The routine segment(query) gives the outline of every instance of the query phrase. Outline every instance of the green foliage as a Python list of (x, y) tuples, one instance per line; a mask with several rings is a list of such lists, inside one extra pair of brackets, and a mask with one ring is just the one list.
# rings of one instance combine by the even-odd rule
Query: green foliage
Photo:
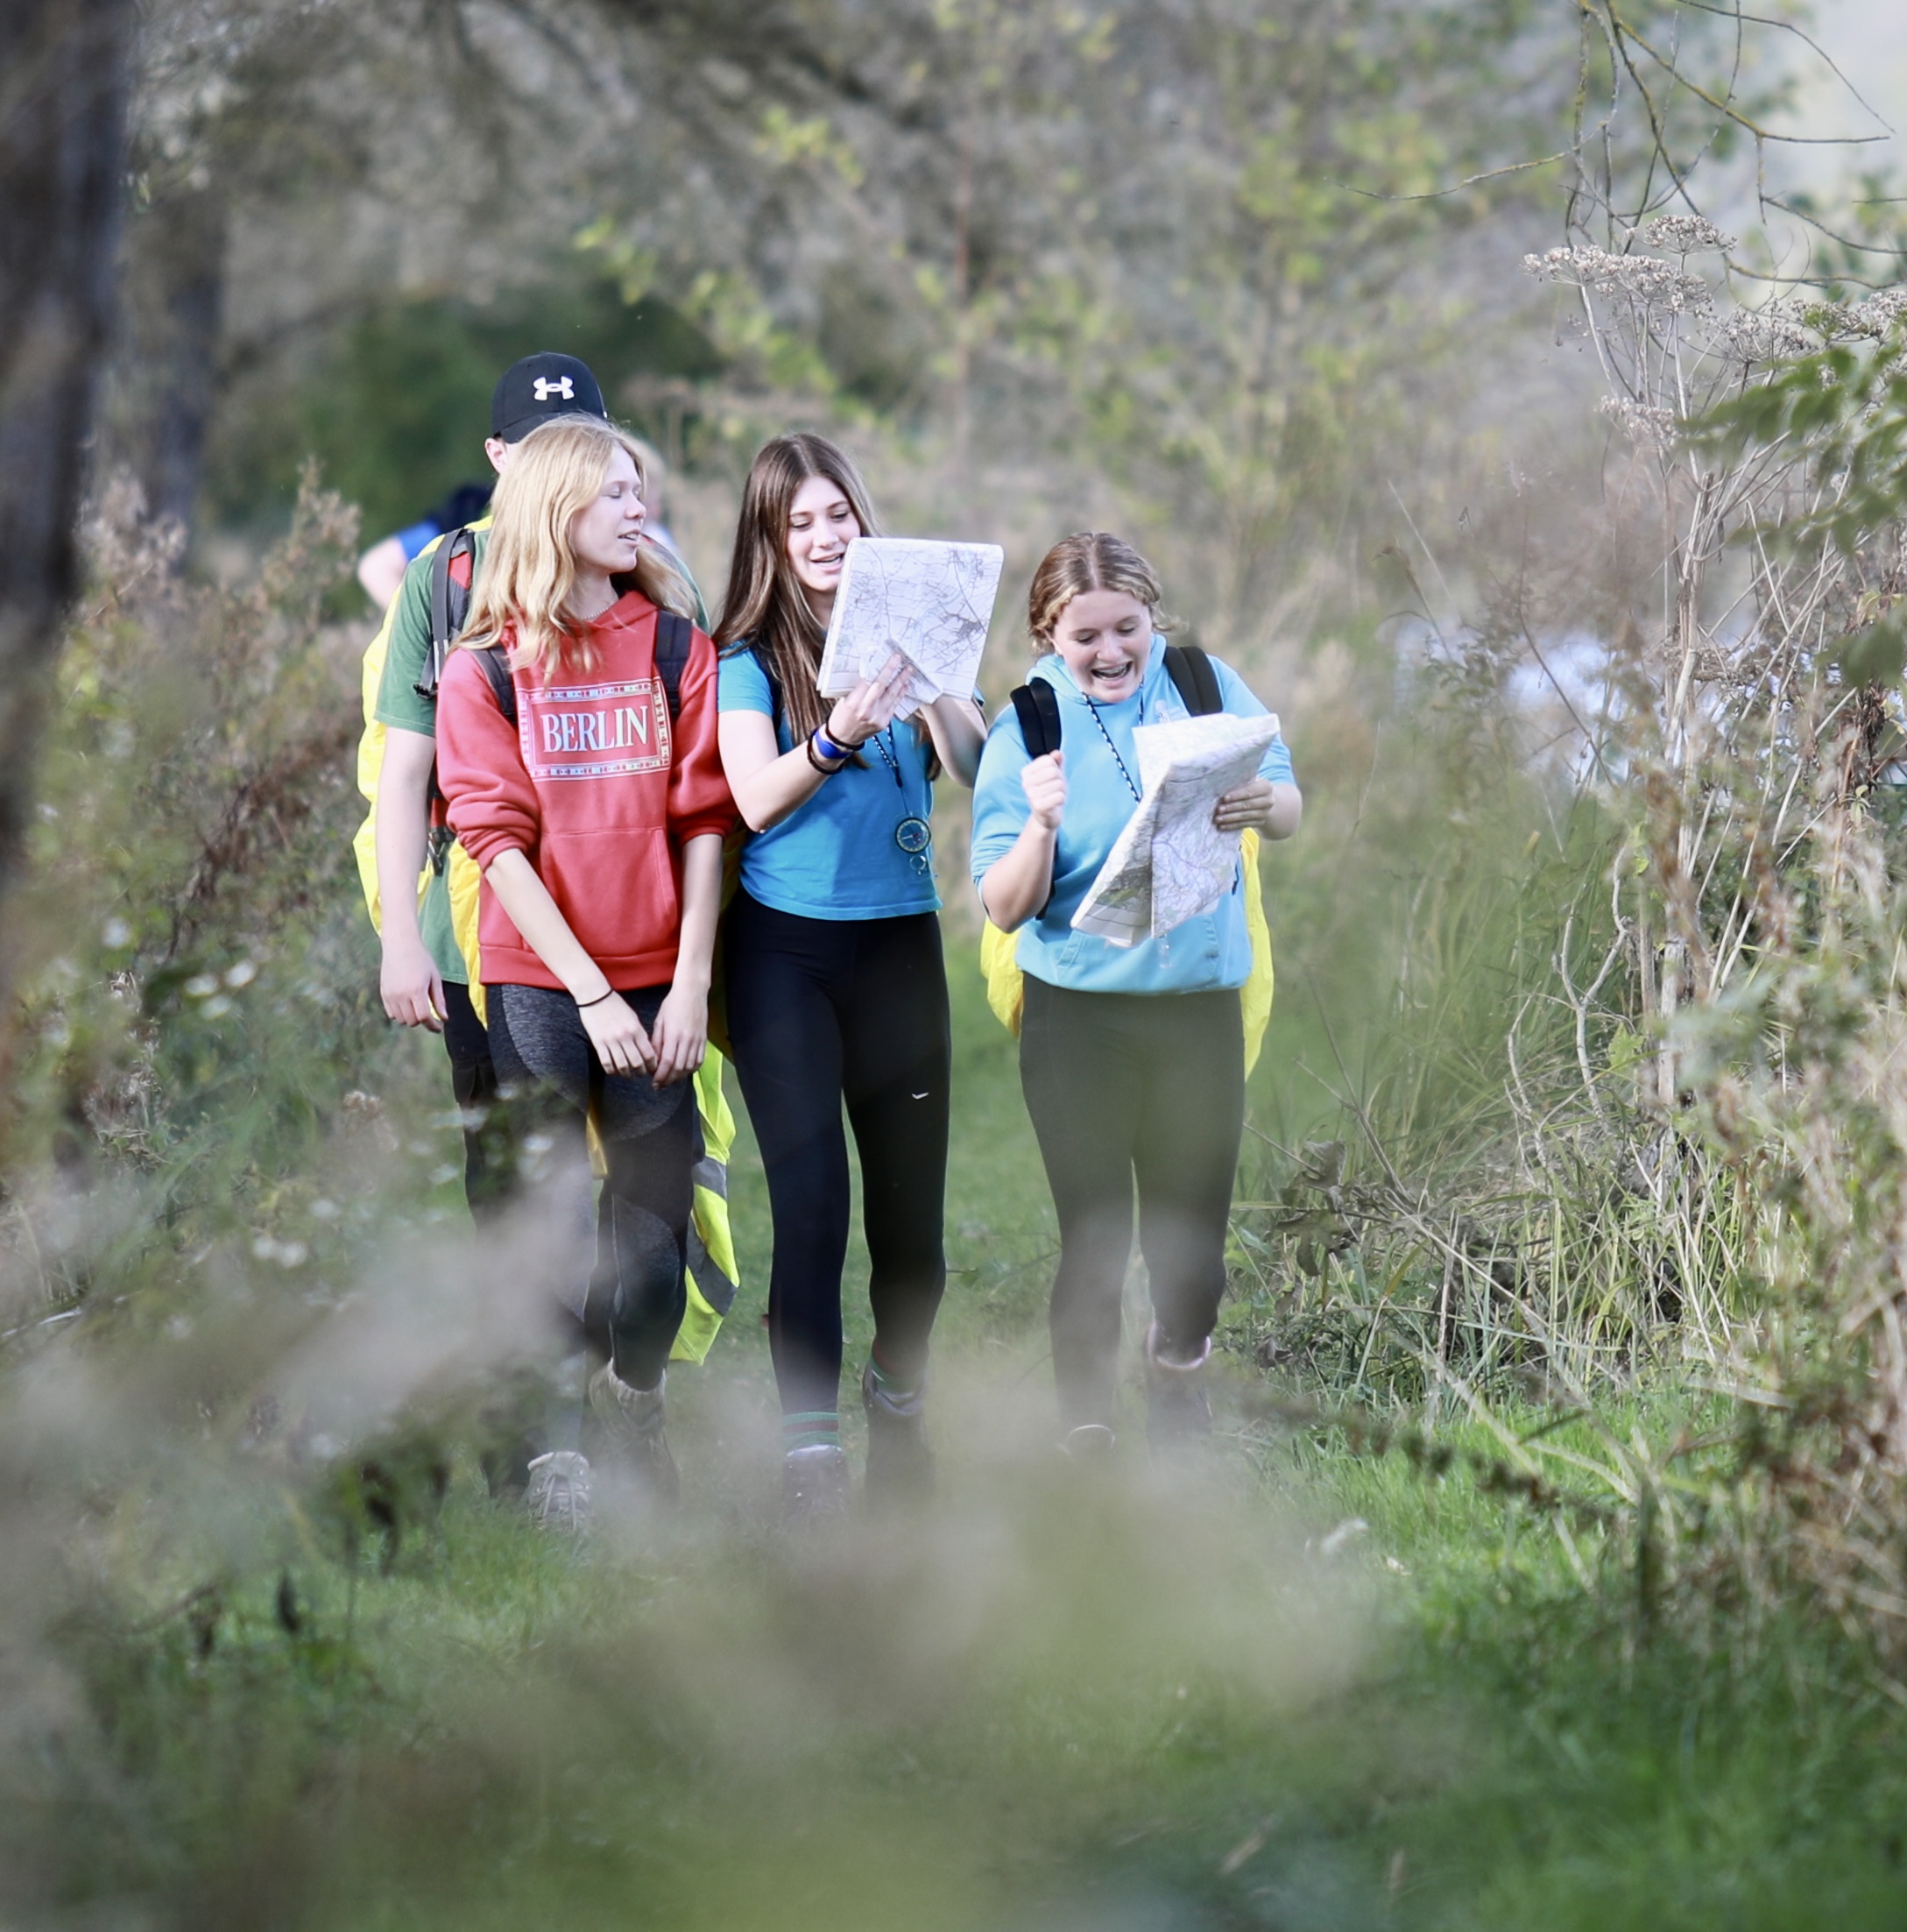
[(257, 531), (279, 523), (296, 496), (299, 462), (314, 456), (329, 486), (360, 507), (367, 535), (383, 534), (416, 521), (458, 484), (491, 476), (484, 452), (491, 392), (501, 371), (525, 354), (545, 349), (576, 355), (590, 365), (619, 416), (661, 442), (667, 432), (651, 394), (657, 381), (706, 379), (722, 366), (717, 352), (661, 287), (626, 301), (618, 284), (555, 265), (547, 277), (509, 290), (483, 305), (462, 296), (413, 301), (367, 309), (335, 334), (287, 386), (275, 371), (272, 386), (243, 383), (221, 413), (209, 469), (208, 513), (218, 522)]
[[(142, 1306), (157, 1320), (187, 1314), (202, 1286), (234, 1258), (305, 1281), (312, 1269), (351, 1268), (370, 1202), (357, 1154), (328, 1179), (312, 1167), (314, 1152), (341, 1135), (368, 1157), (378, 1142), (392, 1181), (413, 1185), (418, 1175), (363, 1087), (385, 1054), (349, 839), (364, 809), (349, 777), (357, 731), (357, 635), (327, 628), (321, 611), (355, 549), (356, 516), (307, 478), (290, 532), (251, 580), (230, 588), (189, 584), (173, 570), (177, 534), (145, 531), (113, 495), (92, 532), (94, 574), (63, 658), (42, 776), (32, 880), (9, 909), (18, 971), (9, 1142), (11, 1186), (0, 1275), (13, 1314)], [(57, 1201), (91, 1186), (117, 1206), (75, 1220)]]

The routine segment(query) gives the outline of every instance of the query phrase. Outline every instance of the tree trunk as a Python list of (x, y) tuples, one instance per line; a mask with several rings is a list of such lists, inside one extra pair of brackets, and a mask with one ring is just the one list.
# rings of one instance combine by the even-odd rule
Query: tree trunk
[(34, 763), (63, 612), (75, 588), (75, 528), (98, 370), (108, 335), (123, 185), (129, 39), (134, 16), (129, 0), (0, 0), (0, 1065), (12, 964), (3, 907), (22, 866)]
[(138, 480), (149, 514), (191, 527), (201, 480), (205, 447), (217, 385), (227, 234), (226, 203), (220, 188), (178, 181), (130, 220), (125, 240), (120, 341), (114, 357), (115, 379), (102, 439), (115, 470), (123, 460)]

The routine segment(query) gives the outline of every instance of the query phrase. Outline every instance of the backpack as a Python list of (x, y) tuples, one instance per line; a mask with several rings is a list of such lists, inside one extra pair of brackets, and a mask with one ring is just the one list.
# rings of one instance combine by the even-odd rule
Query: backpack
[[(1246, 1072), (1249, 1073), (1258, 1059), (1271, 1008), (1274, 987), (1273, 957), (1258, 867), (1261, 840), (1256, 830), (1247, 829), (1240, 839), (1247, 933), (1251, 943), (1252, 967), (1241, 994)], [(982, 931), (981, 961), (990, 1008), (1012, 1034), (1019, 1033), (1023, 1004), (1023, 975), (1016, 959), (1016, 935), (1000, 931), (988, 921)], [(1010, 697), (1030, 760), (1061, 749), (1063, 725), (1057, 694), (1045, 681), (1034, 680), (1015, 689)], [(1224, 710), (1222, 690), (1209, 655), (1198, 647), (1166, 645), (1166, 671), (1191, 717), (1210, 715)]]
[[(469, 527), (457, 529), (439, 544), (433, 556), (431, 590), (431, 640), (429, 655), (414, 688), (422, 697), (435, 698), (448, 655), (467, 619), (474, 565), (475, 539)], [(662, 681), (672, 726), (680, 719), (682, 683), (692, 646), (694, 626), (689, 619), (659, 607), (653, 655), (656, 670)], [(518, 715), (514, 686), (500, 645), (477, 653), (503, 717), (513, 725)], [(433, 804), (441, 798), (433, 775)], [(460, 560), (466, 566), (460, 579), (456, 568)]]
[[(694, 627), (690, 620), (675, 612), (658, 609), (653, 663), (663, 684), (671, 725), (680, 719), (682, 683), (692, 645)], [(486, 647), (473, 653), (479, 662), (502, 717), (513, 726), (519, 719), (515, 687), (501, 644)]]

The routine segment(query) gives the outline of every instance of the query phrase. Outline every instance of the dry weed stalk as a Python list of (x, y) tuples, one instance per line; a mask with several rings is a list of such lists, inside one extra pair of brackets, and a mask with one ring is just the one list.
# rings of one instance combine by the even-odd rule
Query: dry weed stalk
[[(1733, 1412), (1719, 1437), (1656, 1448), (1609, 1442), (1607, 1480), (1635, 1497), (1635, 1570), (1649, 1610), (1679, 1582), (1763, 1611), (1811, 1592), (1832, 1613), (1867, 1619), (1894, 1645), (1907, 1638), (1907, 905), (1889, 848), (1889, 766), (1898, 755), (1897, 701), (1875, 681), (1899, 667), (1873, 640), (1904, 587), (1900, 482), (1877, 486), (1863, 444), (1898, 435), (1901, 296), (1725, 311), (1687, 259), (1727, 243), (1703, 223), (1659, 221), (1638, 238), (1657, 256), (1568, 249), (1531, 261), (1536, 273), (1573, 286), (1610, 391), (1603, 407), (1635, 445), (1616, 475), (1612, 517), (1653, 520), (1660, 534), (1641, 601), (1610, 654), (1594, 770), (1636, 831), (1617, 931), (1632, 944), (1634, 1009), (1651, 1049), (1636, 1100), (1650, 1136), (1635, 1150), (1686, 1285), (1715, 1284), (1687, 1304), (1717, 1316), (1700, 1338)], [(1699, 1223), (1724, 1203), (1728, 1240), (1701, 1239)]]
[[(1546, 676), (1579, 731), (1576, 803), (1613, 830), (1607, 879), (1560, 907), (1548, 982), (1514, 981), (1501, 1102), (1435, 1145), (1386, 1094), (1392, 1128), (1347, 1096), (1372, 1171), (1351, 1179), (1314, 1151), (1269, 1214), (1300, 1268), (1282, 1319), (1301, 1336), (1327, 1311), (1351, 1331), (1339, 1355), (1358, 1398), (1389, 1392), (1436, 1407), (1448, 1395), (1496, 1433), (1510, 1465), (1615, 1499), (1641, 1622), (1727, 1606), (1759, 1621), (1796, 1603), (1817, 1605), (1907, 1651), (1907, 948), (1897, 674), (1907, 638), (1893, 606), (1907, 591), (1906, 296), (1730, 308), (1689, 261), (1727, 240), (1693, 218), (1656, 222), (1623, 256), (1584, 245), (1529, 258), (1532, 272), (1572, 289), (1608, 389), (1601, 410), (1628, 446), (1609, 458), (1604, 518), (1554, 570), (1522, 563), (1493, 588), (1457, 678), (1494, 696), (1519, 660)], [(1715, 1408), (1670, 1443), (1619, 1435), (1600, 1419), (1604, 1394), (1667, 1342), (1697, 1368), (1697, 1399)], [(1508, 1393), (1534, 1394), (1579, 1424), (1572, 1444), (1515, 1439), (1497, 1413)], [(1567, 648), (1579, 673), (1573, 688), (1554, 669)]]

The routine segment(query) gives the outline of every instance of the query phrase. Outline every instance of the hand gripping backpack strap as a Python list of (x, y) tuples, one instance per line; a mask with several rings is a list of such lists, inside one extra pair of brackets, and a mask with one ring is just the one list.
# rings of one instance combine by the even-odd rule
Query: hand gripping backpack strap
[[(476, 541), (467, 526), (446, 535), (433, 552), (430, 593), (430, 649), (414, 688), (420, 696), (435, 698), (448, 654), (467, 619), (474, 569)], [(470, 560), (462, 582), (454, 576), (454, 564), (458, 558)]]
[[(1060, 751), (1063, 740), (1063, 723), (1057, 695), (1049, 683), (1037, 679), (1015, 688), (1010, 695), (1029, 761)], [(1046, 905), (1050, 903), (1053, 888), (1050, 884)]]

